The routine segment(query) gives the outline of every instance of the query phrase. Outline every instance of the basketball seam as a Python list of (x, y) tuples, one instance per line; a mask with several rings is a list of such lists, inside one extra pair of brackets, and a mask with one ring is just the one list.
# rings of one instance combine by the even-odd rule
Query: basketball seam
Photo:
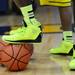
[(24, 44), (24, 48), (26, 48), (31, 54), (32, 52), (27, 48)]
[[(29, 53), (28, 53), (24, 55), (19, 58), (19, 60), (23, 57), (29, 55)], [(20, 61), (17, 62), (18, 70), (20, 70), (19, 63)], [(29, 64), (27, 63), (22, 63), (25, 64)]]
[[(23, 57), (28, 55), (29, 53), (28, 53), (24, 55), (19, 58), (20, 59)], [(30, 54), (30, 55), (31, 55), (32, 54)]]
[(30, 52), (28, 48), (24, 45), (25, 50), (26, 49)]
[(17, 61), (17, 66), (19, 71), (20, 69)]
[[(25, 56), (30, 55), (28, 54), (25, 55), (19, 58), (19, 60), (24, 57)], [(17, 62), (19, 63), (21, 61)], [(26, 62), (25, 64), (27, 64)]]
[[(28, 53), (24, 55), (19, 58), (19, 60), (25, 56), (29, 55), (29, 53)], [(18, 61), (17, 65), (20, 69), (19, 65), (19, 62)], [(27, 62), (26, 64), (28, 64)], [(30, 53), (30, 55), (31, 55), (31, 54)]]
[(4, 53), (11, 57), (11, 58), (11, 59), (10, 59), (7, 61), (1, 61), (3, 62), (7, 62), (11, 60), (12, 60), (13, 55), (14, 57), (14, 54), (13, 47), (11, 46), (12, 49), (11, 49), (13, 53), (12, 52), (12, 56), (9, 55), (8, 53), (3, 50)]
[[(9, 54), (5, 52), (5, 54), (6, 54), (11, 57), (14, 58), (14, 57), (9, 55)], [(25, 63), (15, 58), (16, 60), (25, 64)], [(2, 62), (6, 62), (11, 61), (9, 60), (7, 61), (0, 61)], [(28, 55), (27, 53), (26, 55)]]
[[(17, 62), (18, 70), (20, 70), (19, 63), (20, 62)], [(25, 63), (25, 64), (29, 64), (27, 63)], [(23, 63), (23, 64), (24, 64), (24, 63)]]
[[(14, 64), (16, 62), (18, 70), (20, 70), (19, 64), (20, 62), (24, 64), (28, 64), (29, 63), (23, 62), (23, 61), (20, 61), (21, 58), (23, 58), (24, 56), (27, 56), (27, 55), (32, 55), (32, 54), (29, 54), (31, 51), (27, 48), (27, 46), (24, 45), (24, 48), (28, 50), (28, 53), (20, 57), (19, 59), (17, 59), (20, 53), (20, 52), (22, 49), (21, 49), (23, 46), (20, 46), (19, 50), (17, 54), (16, 57), (14, 57), (14, 49), (13, 46), (10, 47), (12, 48), (12, 51), (13, 52), (12, 55), (9, 55), (6, 51), (3, 51), (4, 53), (11, 57), (9, 60), (6, 61), (2, 61), (2, 62), (7, 62), (9, 61), (12, 60), (12, 62), (10, 66), (9, 69), (11, 69)], [(2, 45), (7, 46), (2, 43)], [(13, 60), (12, 60), (13, 59)], [(17, 61), (16, 61), (17, 60)]]
[(3, 46), (6, 46), (4, 43), (0, 42)]
[[(20, 52), (22, 47), (23, 47), (22, 45), (19, 49), (19, 50), (16, 56), (13, 61), (13, 62), (10, 67), (9, 69), (12, 68), (13, 65)], [(19, 68), (18, 67), (18, 69), (19, 69)]]
[(19, 50), (23, 47), (22, 46), (20, 47), (18, 52), (11, 65), (9, 69), (11, 69), (15, 61), (18, 56), (20, 51), (22, 50)]
[(6, 45), (4, 43), (0, 42), (2, 46), (0, 47), (5, 47)]
[(5, 51), (3, 51), (4, 53), (11, 57), (11, 59), (10, 59), (6, 61), (0, 61), (3, 62), (7, 62), (11, 60), (12, 58), (12, 56), (8, 55)]
[[(19, 60), (25, 56), (29, 55), (30, 51), (28, 51), (28, 53), (20, 57)], [(18, 61), (17, 64), (18, 70), (20, 70), (19, 63)], [(24, 47), (27, 51), (28, 50), (26, 46), (25, 48), (25, 44)], [(28, 64), (27, 62), (26, 64)], [(30, 55), (31, 55), (31, 54), (30, 53)]]

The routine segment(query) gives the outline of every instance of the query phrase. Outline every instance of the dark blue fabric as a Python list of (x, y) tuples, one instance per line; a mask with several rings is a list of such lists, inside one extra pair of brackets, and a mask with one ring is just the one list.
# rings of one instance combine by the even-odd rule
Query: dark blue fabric
[(10, 0), (0, 0), (0, 11), (2, 11), (7, 12), (8, 10), (9, 5), (8, 2)]
[(9, 26), (0, 26), (0, 35), (4, 35), (5, 32), (9, 32), (11, 29), (11, 27)]

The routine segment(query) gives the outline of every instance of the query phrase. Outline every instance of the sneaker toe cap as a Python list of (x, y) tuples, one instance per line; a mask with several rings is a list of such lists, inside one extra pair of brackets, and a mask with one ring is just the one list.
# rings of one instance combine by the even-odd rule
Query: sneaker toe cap
[(69, 64), (69, 68), (71, 69), (75, 69), (75, 59), (71, 60), (71, 62)]
[(49, 53), (57, 53), (57, 50), (55, 49), (51, 49), (50, 48)]

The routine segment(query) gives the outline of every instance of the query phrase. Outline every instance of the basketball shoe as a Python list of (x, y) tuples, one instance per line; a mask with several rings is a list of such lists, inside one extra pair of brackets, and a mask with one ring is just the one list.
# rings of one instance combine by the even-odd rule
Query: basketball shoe
[(49, 53), (56, 54), (67, 54), (65, 55), (69, 54), (73, 55), (71, 54), (73, 50), (73, 43), (71, 42), (66, 41), (62, 41), (60, 45), (58, 46), (60, 47), (54, 48), (49, 50)]
[(71, 60), (69, 64), (69, 68), (72, 70), (75, 70), (75, 44), (73, 47), (73, 55)]
[(33, 26), (29, 26), (25, 29), (24, 29), (18, 33), (11, 35), (4, 35), (2, 38), (4, 41), (10, 43), (11, 42), (15, 42), (23, 40), (34, 40), (38, 37), (41, 32), (41, 29), (39, 27), (35, 26), (31, 25)]
[(66, 54), (72, 55), (73, 53), (73, 44), (72, 35), (72, 31), (65, 31), (64, 33), (63, 31), (63, 36), (64, 38), (62, 42), (60, 43), (59, 47), (55, 48), (49, 50), (49, 53), (56, 54), (64, 54), (68, 55)]

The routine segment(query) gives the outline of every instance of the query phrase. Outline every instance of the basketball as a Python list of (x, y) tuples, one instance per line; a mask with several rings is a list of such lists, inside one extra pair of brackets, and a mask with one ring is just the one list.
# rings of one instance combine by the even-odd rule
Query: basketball
[(7, 67), (9, 69), (7, 70), (14, 71), (20, 71), (26, 69), (30, 59), (33, 52), (33, 45), (31, 44), (19, 44), (15, 45), (11, 44), (6, 44), (6, 42), (4, 46), (4, 44), (4, 42), (2, 46), (4, 47), (1, 48), (4, 48), (0, 50), (2, 50), (1, 53), (1, 63)]

